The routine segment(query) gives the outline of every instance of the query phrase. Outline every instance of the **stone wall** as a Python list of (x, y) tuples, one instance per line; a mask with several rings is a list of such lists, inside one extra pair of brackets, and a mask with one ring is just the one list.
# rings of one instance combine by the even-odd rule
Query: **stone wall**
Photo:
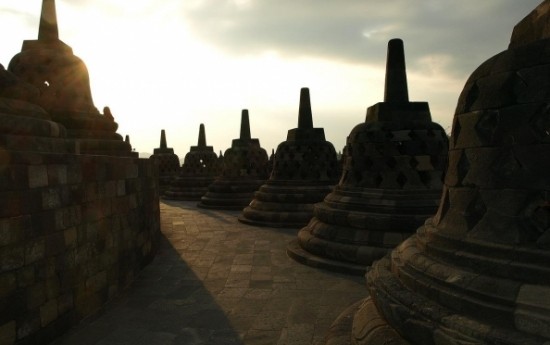
[(152, 260), (158, 245), (160, 230), (157, 170), (150, 160), (102, 156), (12, 152), (0, 150), (0, 344), (41, 344), (49, 342), (83, 318), (92, 314), (133, 280), (140, 269)]

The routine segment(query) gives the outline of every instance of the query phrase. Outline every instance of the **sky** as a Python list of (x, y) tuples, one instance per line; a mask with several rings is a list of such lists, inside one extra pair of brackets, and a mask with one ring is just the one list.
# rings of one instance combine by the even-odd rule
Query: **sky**
[[(383, 100), (387, 42), (394, 37), (404, 40), (410, 101), (429, 101), (433, 121), (437, 122), (449, 133), (457, 100), (467, 78), (483, 61), (507, 48), (514, 25), (535, 8), (542, 0), (195, 0), (56, 0), (60, 39), (73, 48), (74, 54), (83, 59), (89, 70), (94, 103), (99, 110), (108, 105), (119, 126), (118, 133), (129, 136), (135, 151), (149, 153), (159, 146), (161, 129), (165, 129), (168, 144), (182, 160), (190, 146), (197, 144), (199, 125), (205, 123), (207, 144), (213, 146), (216, 152), (225, 151), (239, 135), (241, 110), (249, 109), (251, 133), (269, 153), (285, 140), (288, 130), (297, 126), (300, 87), (308, 87), (310, 91), (314, 127), (324, 127), (326, 138), (341, 152), (347, 136), (354, 127), (364, 121), (367, 108)], [(7, 68), (11, 58), (20, 51), (23, 40), (36, 39), (42, 0), (0, 0), (0, 63)]]

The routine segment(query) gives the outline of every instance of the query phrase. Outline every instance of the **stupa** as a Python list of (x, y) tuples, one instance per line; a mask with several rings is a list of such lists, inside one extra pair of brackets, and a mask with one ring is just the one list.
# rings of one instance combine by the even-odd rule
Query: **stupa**
[(453, 125), (448, 167), (440, 205), (437, 213), (389, 255), (374, 264), (366, 277), (371, 297), (356, 305), (357, 312), (340, 320), (348, 319), (348, 344), (539, 344), (550, 344), (550, 176), (550, 139), (549, 130), (550, 98), (550, 0), (546, 0), (516, 26), (508, 49), (494, 56), (479, 66), (468, 79), (458, 101)]
[(440, 198), (444, 166), (447, 158), (448, 143), (444, 128), (432, 121), (428, 102), (409, 102), (403, 43), (400, 39), (389, 40), (384, 101), (368, 107), (365, 122), (356, 126), (347, 138), (343, 171), (340, 181), (331, 193), (326, 196), (323, 202), (315, 205), (314, 216), (306, 227), (299, 231), (298, 239), (289, 244), (288, 254), (303, 263), (349, 273), (364, 274), (366, 267), (408, 237), (431, 215), (436, 211)]
[(28, 151), (46, 153), (73, 153), (74, 146), (68, 144), (66, 140), (67, 131), (61, 124), (51, 121), (50, 115), (41, 107), (35, 104), (39, 96), (39, 89), (21, 80), (7, 70), (0, 63), (0, 171), (13, 160), (9, 152)]
[(207, 146), (206, 141), (205, 129), (204, 124), (200, 124), (198, 142), (197, 146), (191, 146), (190, 150), (186, 155), (182, 166), (178, 174), (174, 179), (164, 194), (164, 199), (191, 200), (199, 200), (208, 191), (208, 187), (220, 173), (218, 158), (212, 146)]
[(180, 167), (179, 158), (174, 152), (173, 148), (168, 148), (167, 145), (166, 134), (164, 129), (161, 130), (160, 147), (154, 149), (154, 154), (150, 156), (150, 159), (155, 160), (158, 165), (159, 177), (159, 186), (162, 193), (170, 184), (178, 173)]
[(102, 115), (93, 104), (87, 68), (82, 60), (74, 55), (71, 48), (59, 39), (55, 0), (43, 0), (38, 36), (38, 40), (27, 40), (23, 42), (22, 51), (13, 57), (8, 66), (8, 70), (22, 80), (38, 88), (40, 93), (36, 102), (51, 115), (53, 121), (58, 122), (66, 127), (68, 138), (73, 140), (77, 153), (125, 156), (137, 156), (137, 153), (132, 152), (130, 147), (116, 131), (118, 126), (110, 113)]
[(288, 131), (287, 140), (279, 144), (276, 151), (274, 163), (270, 178), (260, 188), (255, 194), (253, 201), (244, 210), (239, 220), (244, 223), (255, 225), (277, 227), (301, 227), (307, 224), (313, 214), (313, 204), (322, 201), (336, 183), (338, 178), (336, 152), (333, 145), (325, 139), (324, 128), (314, 128), (313, 124), (309, 88), (301, 88), (298, 122), (298, 127)]
[(268, 157), (266, 151), (260, 147), (259, 139), (251, 137), (248, 109), (242, 110), (240, 134), (239, 139), (233, 139), (231, 148), (226, 150), (224, 156), (223, 170), (220, 176), (208, 187), (208, 191), (201, 199), (198, 206), (205, 208), (241, 210), (250, 203), (253, 198), (255, 191), (264, 183), (267, 178)]

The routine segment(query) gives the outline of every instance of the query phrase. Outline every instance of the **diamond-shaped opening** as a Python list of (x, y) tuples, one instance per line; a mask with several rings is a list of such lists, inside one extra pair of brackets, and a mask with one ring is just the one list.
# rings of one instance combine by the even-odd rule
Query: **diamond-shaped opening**
[(407, 181), (407, 180), (406, 176), (402, 173), (400, 172), (397, 177), (396, 180), (398, 184), (399, 184), (402, 189), (403, 187)]
[(411, 139), (415, 140), (419, 139), (419, 137), (417, 133), (415, 132), (417, 131), (412, 130), (410, 131), (409, 131), (408, 135)]
[(548, 140), (550, 137), (550, 105), (544, 105), (535, 112), (530, 120), (530, 125), (533, 131), (537, 136), (539, 140)]
[(478, 121), (474, 127), (477, 134), (483, 143), (493, 142), (492, 141), (495, 133), (499, 122), (500, 122), (500, 115), (498, 111), (494, 111), (488, 110), (483, 113)]
[(391, 157), (387, 157), (386, 160), (386, 165), (391, 168), (394, 169), (397, 164), (397, 163), (396, 159), (392, 156)]
[(418, 165), (419, 164), (417, 160), (416, 161), (416, 157), (413, 156), (409, 161), (410, 166), (415, 169)]
[(382, 176), (379, 174), (377, 174), (374, 180), (376, 187), (379, 187), (383, 180)]
[(450, 201), (448, 188), (444, 187), (442, 195), (440, 201), (439, 207), (437, 212), (433, 219), (433, 222), (436, 226), (440, 224), (441, 220), (444, 218), (448, 211), (450, 207)]
[(453, 146), (456, 146), (460, 134), (461, 128), (459, 117), (460, 116), (455, 116), (453, 122), (451, 135), (451, 139), (453, 143)]
[(373, 165), (374, 164), (372, 160), (368, 157), (366, 157), (364, 161), (365, 166), (367, 170), (371, 168)]
[(461, 155), (461, 156), (457, 165), (457, 174), (458, 182), (459, 180), (462, 185), (465, 177), (468, 172), (470, 167), (470, 163), (466, 156), (466, 154), (464, 150), (462, 150)]
[(464, 108), (464, 112), (468, 112), (471, 108), (478, 98), (480, 93), (479, 87), (476, 82), (470, 89), (467, 94), (465, 100)]
[(425, 186), (429, 188), (431, 185), (432, 175), (431, 177), (431, 172), (427, 171), (419, 171), (418, 174), (421, 181)]
[(468, 224), (468, 230), (474, 228), (477, 223), (481, 220), (487, 211), (486, 206), (479, 192), (480, 191), (476, 191), (475, 197), (470, 201), (465, 209), (464, 213), (464, 217)]

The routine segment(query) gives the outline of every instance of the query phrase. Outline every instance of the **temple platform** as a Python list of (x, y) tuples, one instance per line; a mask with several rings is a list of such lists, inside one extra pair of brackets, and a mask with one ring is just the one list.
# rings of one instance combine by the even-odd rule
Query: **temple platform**
[(368, 296), (363, 277), (344, 275), (303, 265), (289, 258), (286, 253), (287, 243), (295, 238), (297, 229), (258, 227), (242, 224), (238, 221), (239, 211), (222, 211), (197, 208), (193, 201), (162, 201), (160, 205), (162, 238), (159, 252), (152, 263), (145, 267), (131, 285), (96, 315), (84, 321), (53, 343), (57, 345), (188, 344), (271, 344), (324, 344), (326, 335), (331, 325), (340, 313), (356, 301)]

